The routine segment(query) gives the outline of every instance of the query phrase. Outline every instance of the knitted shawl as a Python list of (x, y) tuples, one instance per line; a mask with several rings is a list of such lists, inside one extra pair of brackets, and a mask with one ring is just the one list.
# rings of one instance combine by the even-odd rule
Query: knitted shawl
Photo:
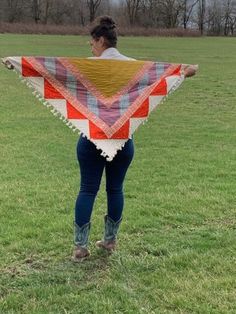
[(113, 159), (119, 149), (121, 149), (139, 126), (146, 121), (150, 113), (165, 99), (168, 94), (178, 88), (184, 79), (182, 64), (175, 64), (159, 62), (144, 61), (89, 59), (74, 57), (33, 57), (25, 56), (3, 58), (8, 61), (8, 67), (14, 69), (33, 91), (33, 92), (46, 106), (51, 108), (52, 113), (64, 121), (73, 131), (77, 131), (94, 143), (104, 157), (109, 161)]

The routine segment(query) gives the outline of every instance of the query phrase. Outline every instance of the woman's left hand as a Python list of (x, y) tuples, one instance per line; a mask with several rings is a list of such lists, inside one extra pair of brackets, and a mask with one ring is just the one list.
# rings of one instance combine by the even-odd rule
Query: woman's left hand
[(183, 72), (184, 76), (186, 77), (190, 77), (195, 75), (199, 67), (198, 65), (184, 65)]

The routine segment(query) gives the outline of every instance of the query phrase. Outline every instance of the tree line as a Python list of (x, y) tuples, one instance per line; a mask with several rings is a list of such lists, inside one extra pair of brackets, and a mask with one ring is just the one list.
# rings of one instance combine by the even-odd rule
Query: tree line
[(106, 14), (113, 16), (120, 26), (151, 28), (157, 28), (171, 29), (179, 27), (185, 29), (198, 29), (202, 34), (221, 35), (235, 35), (236, 21), (236, 0), (1, 0), (0, 5), (0, 22), (17, 23), (53, 24), (60, 25), (73, 25), (84, 26), (93, 21), (97, 16)]

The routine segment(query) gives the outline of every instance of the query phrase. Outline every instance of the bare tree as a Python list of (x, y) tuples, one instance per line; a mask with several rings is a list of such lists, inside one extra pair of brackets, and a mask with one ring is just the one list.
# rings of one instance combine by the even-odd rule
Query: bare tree
[(52, 11), (50, 15), (53, 22), (57, 24), (71, 24), (71, 12), (70, 3), (67, 1), (69, 0), (60, 0), (60, 5), (58, 5), (58, 0), (54, 0), (53, 5)]
[(138, 12), (140, 8), (141, 4), (141, 0), (126, 0), (126, 4), (128, 16), (130, 25), (134, 25), (137, 21), (137, 18)]
[(137, 22), (143, 26), (148, 27), (157, 27), (160, 20), (160, 14), (158, 9), (160, 5), (158, 0), (142, 0), (140, 6), (140, 10), (139, 10), (141, 17)]
[(95, 18), (96, 14), (96, 13), (101, 3), (101, 0), (87, 0), (87, 4), (89, 11), (89, 19), (91, 23)]
[(47, 24), (48, 22), (50, 9), (52, 4), (52, 1), (50, 0), (44, 0), (44, 21), (43, 19), (44, 24)]
[(198, 2), (200, 0), (182, 0), (181, 7), (182, 7), (183, 15), (183, 23), (184, 29), (187, 29), (187, 25), (189, 21), (192, 14), (194, 8)]
[(88, 20), (88, 15), (87, 0), (68, 0), (67, 3), (69, 7), (69, 14), (71, 18), (71, 22), (74, 24), (79, 24), (85, 26), (87, 18)]
[(206, 11), (206, 0), (199, 0), (198, 9), (198, 23), (199, 29), (201, 33), (202, 36), (204, 32), (205, 15)]
[(38, 23), (40, 20), (41, 10), (40, 5), (40, 3), (41, 5), (40, 0), (33, 0), (32, 4), (32, 8), (33, 16), (35, 23)]
[(6, 6), (6, 10), (8, 14), (8, 22), (10, 22), (11, 23), (16, 21), (17, 20), (18, 20), (22, 13), (22, 8), (23, 4), (21, 0), (7, 0)]
[(231, 33), (232, 37), (234, 35), (234, 31), (236, 27), (236, 16), (234, 16), (231, 20), (231, 26), (230, 24)]
[(80, 24), (84, 26), (85, 26), (86, 18), (85, 0), (80, 0), (79, 2), (78, 13), (80, 20)]
[(173, 28), (177, 26), (178, 18), (181, 11), (181, 1), (179, 0), (159, 0), (161, 6), (160, 7), (160, 12), (163, 16), (164, 24), (165, 22), (165, 27), (169, 28)]
[(210, 34), (220, 35), (222, 26), (222, 7), (220, 1), (221, 0), (211, 0), (208, 4), (206, 12), (207, 29)]
[(112, 14), (120, 26), (125, 26), (128, 21), (131, 26), (137, 26), (157, 28), (174, 28), (180, 26), (187, 28), (194, 28), (198, 27), (201, 33), (230, 36), (235, 35), (236, 31), (236, 0), (115, 0), (19, 0), (0, 0), (0, 21), (15, 22), (21, 22), (50, 23), (66, 25), (81, 25), (85, 26), (87, 22), (94, 20), (96, 15), (103, 14)]
[(236, 5), (235, 1), (231, 0), (225, 0), (223, 4), (224, 9), (224, 35), (228, 37), (230, 30), (232, 34), (232, 31), (234, 29), (236, 16)]

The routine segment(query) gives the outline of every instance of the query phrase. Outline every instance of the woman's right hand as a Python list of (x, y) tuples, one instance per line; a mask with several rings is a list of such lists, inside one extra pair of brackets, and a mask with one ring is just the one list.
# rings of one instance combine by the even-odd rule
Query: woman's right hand
[(14, 69), (14, 66), (5, 58), (3, 58), (2, 61), (3, 64), (10, 70)]

